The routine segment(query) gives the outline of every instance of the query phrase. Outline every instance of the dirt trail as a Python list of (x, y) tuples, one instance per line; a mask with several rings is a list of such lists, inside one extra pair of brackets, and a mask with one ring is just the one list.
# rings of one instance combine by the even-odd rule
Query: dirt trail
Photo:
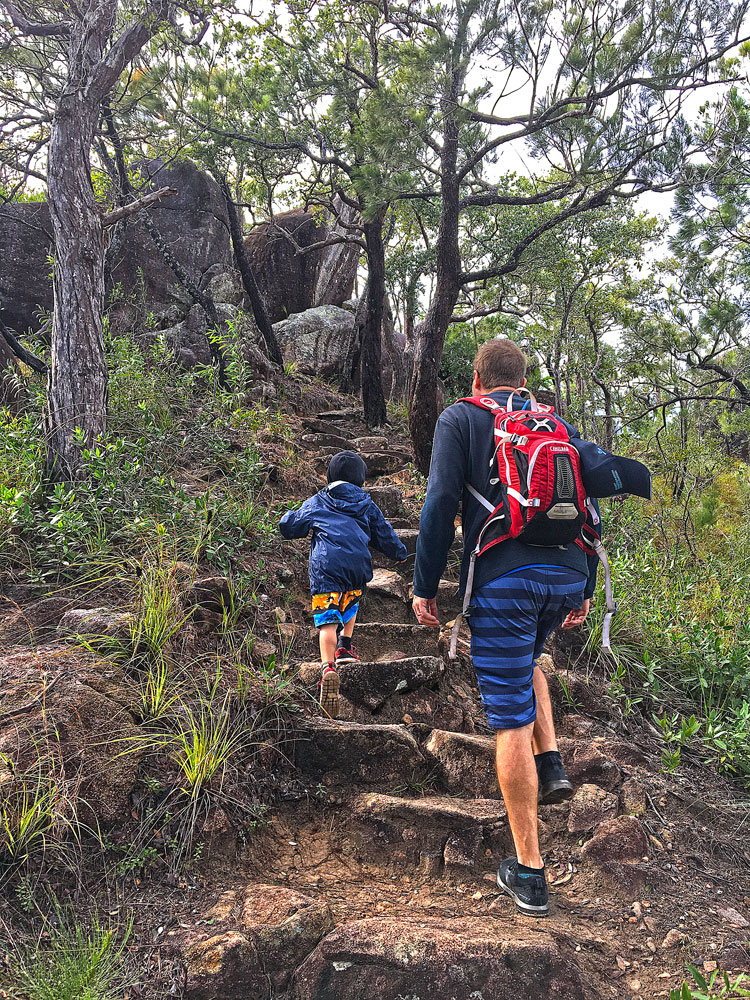
[[(746, 812), (731, 806), (732, 788), (705, 770), (677, 778), (660, 773), (659, 750), (647, 726), (628, 733), (609, 711), (598, 684), (567, 670), (568, 655), (561, 650), (544, 657), (558, 716), (562, 754), (578, 789), (572, 803), (540, 808), (540, 829), (551, 885), (551, 917), (540, 922), (520, 916), (493, 883), (498, 862), (513, 849), (493, 770), (493, 746), (465, 651), (455, 663), (446, 658), (446, 634), (415, 625), (408, 601), (417, 530), (416, 517), (405, 509), (395, 480), (409, 456), (402, 442), (368, 438), (346, 410), (309, 419), (306, 446), (319, 452), (318, 469), (325, 469), (326, 454), (346, 446), (357, 447), (380, 477), (371, 488), (373, 497), (398, 529), (411, 554), (406, 566), (395, 568), (381, 560), (362, 607), (354, 642), (363, 662), (341, 666), (341, 717), (335, 721), (310, 714), (299, 726), (291, 755), (313, 794), (275, 810), (271, 826), (242, 853), (240, 887), (233, 877), (201, 924), (175, 931), (187, 969), (187, 995), (195, 1000), (273, 996), (301, 1000), (491, 1000), (536, 998), (663, 997), (685, 977), (685, 960), (729, 970), (750, 969)], [(443, 620), (456, 615), (455, 583), (460, 557), (459, 537), (440, 590)], [(312, 634), (299, 674), (312, 696), (319, 673)]]

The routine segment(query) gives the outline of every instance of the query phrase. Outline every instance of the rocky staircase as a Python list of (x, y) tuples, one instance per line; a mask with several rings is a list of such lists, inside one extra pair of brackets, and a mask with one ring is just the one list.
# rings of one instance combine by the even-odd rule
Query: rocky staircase
[[(621, 767), (613, 741), (593, 736), (592, 721), (567, 707), (561, 750), (578, 789), (573, 802), (541, 808), (540, 831), (552, 885), (552, 918), (544, 925), (519, 916), (493, 883), (497, 864), (514, 849), (494, 771), (494, 741), (484, 718), (467, 654), (448, 662), (445, 631), (415, 625), (410, 605), (410, 579), (419, 527), (403, 506), (400, 488), (381, 477), (368, 487), (373, 498), (396, 527), (411, 556), (400, 567), (375, 556), (376, 573), (362, 603), (353, 643), (362, 660), (341, 665), (341, 712), (337, 720), (310, 713), (297, 727), (290, 753), (298, 772), (320, 797), (318, 808), (283, 807), (248, 860), (257, 884), (220, 919), (218, 933), (192, 941), (184, 950), (190, 998), (202, 1000), (242, 997), (334, 1000), (372, 996), (384, 1000), (575, 1000), (666, 995), (643, 990), (656, 975), (654, 936), (667, 927), (655, 919), (656, 906), (642, 922), (656, 878), (648, 858), (653, 849), (640, 819), (645, 811), (644, 768), (631, 758)], [(393, 476), (409, 461), (405, 450), (384, 438), (357, 434), (351, 411), (341, 410), (307, 419), (303, 444), (318, 453), (322, 472), (332, 451), (356, 447), (376, 476)], [(457, 614), (456, 582), (461, 550), (459, 534), (437, 599), (443, 622)], [(637, 907), (638, 917), (609, 942), (596, 929), (607, 920), (618, 892)], [(299, 665), (298, 679), (314, 699), (320, 669), (317, 661)], [(552, 684), (560, 710), (571, 688)], [(554, 682), (553, 661), (546, 655), (543, 665)]]
[[(494, 883), (497, 865), (513, 848), (495, 773), (493, 736), (486, 724), (465, 644), (454, 662), (446, 658), (447, 631), (417, 626), (411, 610), (411, 579), (418, 524), (409, 496), (409, 454), (402, 441), (368, 433), (351, 410), (338, 410), (308, 418), (302, 442), (308, 461), (324, 469), (329, 453), (351, 446), (363, 453), (371, 472), (367, 488), (406, 543), (411, 556), (401, 567), (376, 556), (374, 577), (362, 602), (354, 643), (363, 659), (341, 666), (341, 711), (338, 719), (323, 717), (315, 703), (320, 666), (310, 655), (315, 647), (307, 613), (291, 622), (269, 614), (296, 655), (284, 680), (296, 685), (293, 711), (280, 710), (274, 741), (258, 747), (259, 778), (273, 787), (273, 806), (247, 829), (247, 842), (238, 849), (236, 831), (223, 809), (212, 807), (203, 829), (206, 861), (175, 878), (156, 867), (117, 900), (118, 909), (137, 911), (135, 948), (147, 950), (155, 988), (138, 996), (190, 1000), (548, 1000), (663, 1000), (686, 978), (685, 963), (750, 972), (750, 832), (746, 795), (688, 752), (677, 775), (663, 773), (663, 741), (646, 716), (617, 717), (606, 700), (601, 670), (590, 678), (542, 656), (559, 724), (561, 753), (577, 790), (572, 802), (541, 808), (539, 828), (552, 891), (550, 920), (537, 922), (520, 916)], [(129, 616), (105, 607), (77, 609), (64, 594), (15, 607), (0, 620), (1, 693), (0, 748), (12, 758), (22, 735), (34, 749), (52, 738), (93, 815), (116, 834), (137, 803), (140, 757), (120, 752), (121, 740), (138, 738), (139, 726), (130, 714), (134, 692), (123, 672), (70, 642), (84, 627), (100, 635), (115, 633)], [(191, 603), (207, 609), (191, 641), (210, 641), (227, 599), (227, 579), (201, 577), (188, 585)], [(441, 620), (447, 625), (457, 614), (456, 582), (462, 548), (458, 535), (437, 597)], [(255, 773), (241, 775), (243, 805), (256, 796)], [(235, 789), (222, 788), (227, 803)]]

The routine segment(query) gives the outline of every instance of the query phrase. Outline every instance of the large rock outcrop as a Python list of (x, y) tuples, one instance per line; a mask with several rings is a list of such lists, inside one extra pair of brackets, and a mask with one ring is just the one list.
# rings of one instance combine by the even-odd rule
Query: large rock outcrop
[(341, 235), (354, 216), (353, 210), (343, 207), (339, 214), (340, 221), (331, 225), (318, 213), (300, 208), (276, 215), (273, 219), (259, 224), (246, 238), (245, 246), (272, 323), (280, 322), (293, 314), (302, 313), (315, 307), (328, 305), (341, 306), (352, 294), (360, 250), (357, 246), (341, 243), (311, 251), (310, 247), (332, 235)]
[(324, 378), (333, 376), (341, 373), (354, 326), (354, 313), (334, 305), (323, 305), (300, 312), (274, 324), (274, 330), (278, 339), (285, 362), (296, 362), (303, 371)]
[(0, 722), (0, 752), (11, 761), (16, 775), (30, 773), (32, 785), (41, 766), (45, 777), (58, 778), (77, 798), (76, 812), (84, 822), (112, 822), (129, 814), (129, 796), (135, 785), (142, 752), (127, 752), (136, 746), (138, 731), (130, 710), (133, 697), (119, 668), (84, 651), (58, 646), (45, 646), (36, 650), (18, 649), (7, 652), (0, 663), (0, 682), (4, 694)]
[[(227, 269), (232, 267), (233, 257), (225, 204), (220, 188), (214, 179), (188, 160), (167, 165), (159, 159), (142, 163), (139, 169), (148, 190), (168, 186), (177, 190), (177, 195), (164, 199), (150, 210), (150, 216), (161, 237), (194, 281), (200, 286), (208, 272), (215, 273), (218, 265)], [(143, 319), (144, 314), (151, 313), (157, 320), (174, 316), (175, 308), (184, 310), (193, 305), (189, 295), (178, 283), (174, 273), (156, 249), (142, 222), (136, 218), (128, 223), (125, 237), (113, 260), (110, 296), (111, 322), (124, 329)]]
[[(177, 195), (163, 200), (149, 211), (158, 232), (194, 280), (200, 285), (213, 267), (232, 267), (232, 251), (224, 202), (220, 189), (212, 177), (187, 160), (166, 166), (162, 160), (151, 160), (139, 165), (145, 184), (144, 191), (164, 186), (176, 188)], [(45, 202), (6, 205), (0, 208), (0, 314), (7, 325), (20, 333), (39, 326), (38, 313), (52, 310), (53, 302), (49, 257), (54, 251), (49, 208)], [(157, 250), (142, 223), (136, 218), (131, 218), (114, 258), (108, 293), (110, 320), (117, 329), (126, 329), (145, 322), (149, 313), (158, 326), (160, 321), (177, 322), (191, 306), (191, 300)]]
[(206, 913), (202, 924), (211, 926), (210, 932), (196, 927), (170, 935), (183, 955), (186, 973), (185, 996), (191, 1000), (234, 1000), (243, 997), (266, 1000), (285, 988), (294, 970), (332, 927), (332, 914), (327, 904), (289, 889), (272, 885), (255, 885), (244, 890), (229, 891)]

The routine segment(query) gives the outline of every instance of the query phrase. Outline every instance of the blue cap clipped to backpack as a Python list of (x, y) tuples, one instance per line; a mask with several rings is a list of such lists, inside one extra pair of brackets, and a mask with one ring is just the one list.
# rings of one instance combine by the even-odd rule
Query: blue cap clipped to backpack
[(580, 455), (583, 484), (589, 496), (599, 498), (625, 494), (631, 494), (651, 500), (651, 474), (647, 467), (639, 461), (614, 454), (589, 441), (581, 439), (573, 439), (572, 442)]

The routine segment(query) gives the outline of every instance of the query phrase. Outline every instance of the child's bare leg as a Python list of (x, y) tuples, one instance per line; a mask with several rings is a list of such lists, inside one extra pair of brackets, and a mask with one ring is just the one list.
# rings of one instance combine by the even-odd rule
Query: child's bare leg
[(356, 612), (355, 615), (343, 626), (342, 633), (345, 637), (352, 638), (353, 632), (356, 622)]
[(324, 665), (334, 660), (337, 643), (337, 627), (335, 623), (331, 623), (319, 627), (319, 637), (321, 660)]

